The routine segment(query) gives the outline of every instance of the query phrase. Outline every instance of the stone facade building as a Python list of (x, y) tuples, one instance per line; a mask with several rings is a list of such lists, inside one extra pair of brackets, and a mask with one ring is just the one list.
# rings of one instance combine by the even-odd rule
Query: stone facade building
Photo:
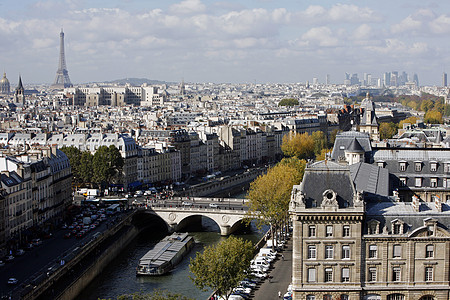
[(355, 300), (359, 299), (372, 300), (428, 300), (449, 299), (450, 281), (450, 206), (442, 202), (399, 202), (396, 196), (382, 196), (376, 197), (363, 191), (357, 191), (356, 177), (352, 176), (349, 166), (329, 161), (323, 161), (307, 166), (302, 184), (294, 186), (289, 210), (293, 221), (293, 299), (323, 300)]

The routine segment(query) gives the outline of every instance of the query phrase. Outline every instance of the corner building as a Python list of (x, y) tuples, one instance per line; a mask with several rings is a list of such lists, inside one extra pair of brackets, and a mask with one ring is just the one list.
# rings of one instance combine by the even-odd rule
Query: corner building
[(329, 161), (321, 161), (307, 167), (302, 183), (293, 188), (290, 206), (290, 214), (293, 221), (293, 299), (322, 300), (434, 300), (449, 299), (450, 247), (450, 208), (444, 203), (413, 203), (399, 202), (397, 197), (374, 197), (362, 191), (357, 191), (348, 166)]

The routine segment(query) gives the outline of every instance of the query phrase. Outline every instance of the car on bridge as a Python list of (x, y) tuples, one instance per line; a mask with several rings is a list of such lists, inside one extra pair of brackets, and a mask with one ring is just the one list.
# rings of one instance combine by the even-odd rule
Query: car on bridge
[(188, 201), (187, 201), (183, 201), (182, 204), (184, 206), (190, 206), (188, 207), (193, 206), (193, 203)]
[(10, 285), (14, 285), (18, 283), (18, 279), (12, 277), (8, 279), (7, 284)]
[(210, 203), (209, 206), (211, 208), (215, 208), (219, 209), (220, 208), (218, 204), (214, 203)]

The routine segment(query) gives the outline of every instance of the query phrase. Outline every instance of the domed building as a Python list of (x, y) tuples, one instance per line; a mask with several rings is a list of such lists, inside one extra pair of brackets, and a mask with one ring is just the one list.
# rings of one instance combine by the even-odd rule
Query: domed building
[(3, 77), (0, 81), (0, 95), (9, 95), (10, 91), (10, 85), (9, 81), (6, 77), (6, 73), (4, 73)]

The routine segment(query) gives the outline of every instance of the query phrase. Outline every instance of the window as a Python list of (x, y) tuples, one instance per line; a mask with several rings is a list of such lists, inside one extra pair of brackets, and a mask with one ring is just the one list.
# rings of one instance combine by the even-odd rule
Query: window
[(400, 258), (401, 256), (401, 245), (394, 245), (393, 248), (393, 257), (396, 258)]
[(369, 245), (369, 258), (377, 258), (377, 245)]
[(406, 171), (406, 162), (400, 162), (399, 165), (399, 170), (403, 172)]
[(316, 259), (316, 246), (314, 245), (309, 245), (308, 248), (308, 259)]
[(433, 267), (425, 267), (425, 281), (433, 281)]
[(332, 259), (334, 258), (333, 251), (333, 246), (331, 245), (326, 245), (325, 248), (325, 259)]
[(420, 162), (415, 162), (415, 171), (420, 172), (422, 169), (422, 163)]
[(308, 280), (306, 281), (311, 282), (316, 282), (316, 269), (314, 268), (308, 268)]
[(342, 259), (350, 259), (350, 246), (348, 245), (343, 245), (342, 248)]
[(313, 295), (307, 295), (306, 298), (306, 300), (315, 300), (315, 296)]
[(402, 294), (390, 294), (392, 295), (388, 295), (386, 299), (389, 300), (404, 300), (404, 295)]
[(349, 300), (349, 295), (345, 294), (341, 294), (340, 296), (340, 300)]
[(342, 273), (341, 282), (350, 282), (350, 272), (349, 268), (342, 268)]
[(332, 296), (333, 295), (327, 294), (323, 296), (323, 300), (332, 300)]
[(430, 165), (430, 171), (432, 172), (436, 172), (437, 170), (437, 163), (435, 162), (431, 162)]
[(368, 273), (368, 281), (371, 282), (376, 282), (377, 280), (377, 271), (375, 267), (371, 267), (373, 268), (369, 268)]
[(394, 267), (392, 270), (392, 281), (397, 282), (401, 281), (401, 271), (400, 267)]
[(394, 223), (393, 226), (393, 234), (400, 234), (401, 232), (401, 224), (397, 223)]
[(437, 186), (437, 178), (431, 178), (430, 181), (430, 185), (432, 188), (436, 188)]
[(350, 226), (348, 225), (344, 225), (343, 228), (343, 237), (350, 237)]
[(427, 245), (426, 248), (426, 252), (425, 257), (428, 258), (432, 258), (434, 255), (434, 246), (432, 245)]
[(324, 280), (326, 282), (332, 282), (333, 278), (333, 273), (332, 268), (327, 268), (325, 269)]
[(316, 227), (314, 226), (309, 226), (309, 237), (315, 237), (316, 235)]
[(370, 224), (369, 227), (369, 234), (377, 234), (378, 232), (378, 224), (377, 224), (374, 222)]
[(326, 237), (330, 237), (333, 236), (333, 226), (331, 225), (327, 225), (326, 228)]
[(405, 177), (401, 177), (400, 180), (400, 186), (404, 186), (403, 187), (407, 185), (407, 178)]
[(415, 180), (415, 186), (417, 187), (421, 187), (422, 185), (422, 178), (420, 177), (416, 177)]

